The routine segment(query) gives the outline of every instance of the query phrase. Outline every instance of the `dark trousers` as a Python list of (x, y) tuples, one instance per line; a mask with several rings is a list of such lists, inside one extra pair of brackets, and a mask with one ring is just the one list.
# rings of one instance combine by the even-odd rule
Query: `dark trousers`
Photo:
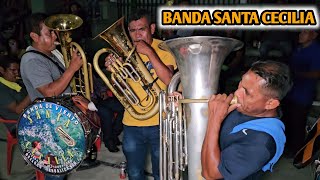
[[(99, 101), (97, 105), (98, 111), (101, 121), (101, 128), (103, 135), (103, 139), (104, 143), (106, 143), (110, 141), (113, 141), (119, 136), (123, 129), (122, 119), (123, 119), (124, 108), (120, 102), (114, 97), (109, 97), (109, 98), (105, 100)], [(117, 113), (116, 117), (115, 113)]]
[(308, 113), (310, 109), (311, 105), (310, 106), (302, 105), (290, 100), (285, 100), (283, 103), (283, 118), (282, 118), (285, 125), (285, 132), (287, 140), (286, 143), (286, 148), (293, 153), (295, 153), (301, 148), (302, 148), (305, 142), (306, 132), (306, 125)]

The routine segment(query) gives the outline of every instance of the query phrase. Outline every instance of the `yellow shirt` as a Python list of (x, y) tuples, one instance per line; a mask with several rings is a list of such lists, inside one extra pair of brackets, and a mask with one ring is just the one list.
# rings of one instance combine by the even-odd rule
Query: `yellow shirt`
[[(149, 119), (145, 120), (138, 120), (134, 118), (129, 114), (127, 110), (124, 113), (123, 124), (127, 125), (128, 126), (150, 126), (159, 125), (159, 113), (158, 113)], [(161, 40), (153, 39), (152, 45), (151, 45), (159, 57), (162, 62), (166, 65), (172, 65), (176, 70), (176, 64), (175, 59), (170, 52), (165, 51), (160, 49), (158, 46), (162, 41)], [(139, 96), (139, 99), (144, 99), (146, 95), (146, 94), (141, 87), (137, 83), (133, 83), (132, 80), (128, 81), (128, 82), (132, 88), (135, 93)], [(145, 64), (150, 73), (153, 77), (155, 79), (158, 77), (153, 68), (151, 64), (151, 63), (146, 55), (139, 54), (141, 58), (141, 59)], [(167, 87), (159, 78), (156, 82), (162, 90), (166, 90)], [(147, 103), (143, 103), (141, 104), (145, 104)]]

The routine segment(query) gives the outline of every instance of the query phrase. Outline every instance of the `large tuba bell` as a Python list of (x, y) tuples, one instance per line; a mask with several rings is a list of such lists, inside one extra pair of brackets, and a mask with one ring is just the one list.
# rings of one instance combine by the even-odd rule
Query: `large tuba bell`
[[(194, 180), (199, 179), (203, 179), (201, 175), (201, 150), (206, 130), (208, 115), (208, 98), (213, 94), (217, 93), (220, 70), (224, 60), (231, 51), (239, 49), (243, 46), (242, 42), (234, 39), (218, 37), (210, 37), (203, 36), (201, 37), (193, 37), (179, 38), (166, 41), (160, 44), (161, 48), (170, 50), (175, 56), (179, 72), (174, 75), (168, 87), (168, 95), (162, 90), (159, 98), (160, 104), (160, 130), (161, 134), (160, 151), (160, 179), (164, 180), (171, 179), (178, 180), (183, 179), (183, 171), (188, 170), (188, 179)], [(179, 97), (171, 94), (176, 90), (181, 78), (182, 92), (185, 99), (179, 99)], [(178, 102), (178, 106), (174, 105)]]
[(72, 80), (71, 83), (72, 92), (80, 94), (90, 100), (93, 90), (92, 71), (92, 67), (90, 63), (87, 63), (86, 57), (84, 51), (78, 43), (72, 41), (71, 35), (71, 31), (81, 26), (83, 21), (80, 17), (72, 14), (56, 14), (58, 15), (53, 15), (47, 18), (44, 23), (50, 29), (56, 31), (61, 47), (61, 49), (66, 67), (67, 68), (70, 63), (72, 51), (76, 48), (80, 54), (82, 58), (83, 63), (82, 67), (75, 76)]
[[(151, 75), (128, 38), (124, 29), (124, 18), (122, 17), (112, 25), (94, 38), (99, 37), (108, 42), (112, 46), (114, 50), (107, 48), (100, 49), (94, 56), (93, 64), (96, 71), (102, 79), (132, 117), (139, 120), (146, 120), (158, 113), (159, 107), (158, 95), (160, 92), (160, 88)], [(125, 58), (124, 62), (116, 61), (118, 62), (112, 64), (111, 73), (111, 77), (109, 80), (98, 65), (99, 58), (103, 53), (112, 54), (117, 57), (121, 57)], [(138, 92), (144, 92), (139, 94), (133, 90), (132, 86), (142, 89)]]

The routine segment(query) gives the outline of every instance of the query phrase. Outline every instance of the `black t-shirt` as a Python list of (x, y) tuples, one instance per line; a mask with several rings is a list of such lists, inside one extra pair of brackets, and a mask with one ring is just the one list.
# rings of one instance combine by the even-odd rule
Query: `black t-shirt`
[(271, 158), (275, 155), (276, 149), (276, 145), (274, 140), (272, 136), (264, 132), (252, 130), (249, 129), (240, 131), (236, 133), (230, 134), (233, 128), (238, 125), (243, 123), (257, 118), (244, 115), (239, 112), (235, 110), (229, 114), (223, 123), (220, 132), (220, 139), (219, 139), (221, 154), (221, 160), (218, 168), (224, 179), (231, 180), (240, 180), (244, 179), (247, 180), (260, 179), (262, 172), (262, 167), (269, 162)]

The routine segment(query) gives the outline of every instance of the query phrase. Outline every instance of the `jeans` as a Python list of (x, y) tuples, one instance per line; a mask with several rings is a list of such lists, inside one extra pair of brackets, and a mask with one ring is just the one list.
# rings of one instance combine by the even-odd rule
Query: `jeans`
[[(99, 115), (101, 120), (101, 128), (103, 135), (103, 139), (104, 143), (108, 143), (108, 141), (114, 141), (121, 133), (123, 129), (122, 119), (123, 119), (124, 108), (120, 102), (114, 97), (111, 97), (105, 100), (101, 100), (97, 105)], [(114, 117), (114, 113), (118, 113), (116, 117)]]
[(148, 147), (150, 147), (151, 151), (151, 156), (153, 176), (155, 180), (159, 180), (159, 159), (160, 139), (160, 135), (159, 126), (138, 127), (132, 126), (124, 126), (123, 147), (123, 151), (127, 161), (127, 169), (128, 175), (130, 180), (145, 180), (146, 178), (144, 173), (145, 163)]

